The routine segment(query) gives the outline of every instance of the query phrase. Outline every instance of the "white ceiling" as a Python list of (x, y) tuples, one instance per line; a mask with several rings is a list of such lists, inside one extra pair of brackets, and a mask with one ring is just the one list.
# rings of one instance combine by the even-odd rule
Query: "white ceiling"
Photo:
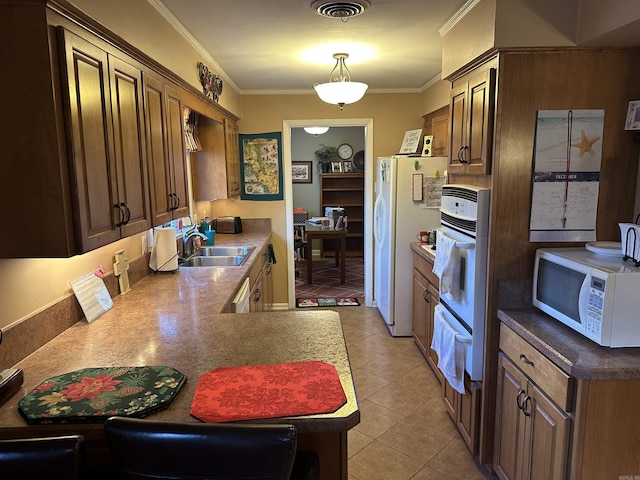
[(326, 82), (335, 63), (332, 54), (343, 52), (350, 54), (346, 64), (354, 81), (368, 83), (370, 91), (418, 91), (435, 78), (439, 79), (441, 68), (441, 37), (438, 30), (465, 4), (465, 0), (371, 0), (372, 5), (363, 14), (350, 18), (345, 24), (339, 19), (321, 17), (310, 6), (312, 0), (155, 0), (151, 3), (162, 4), (203, 48), (218, 65), (207, 65), (231, 83), (243, 93), (312, 91), (314, 83)]

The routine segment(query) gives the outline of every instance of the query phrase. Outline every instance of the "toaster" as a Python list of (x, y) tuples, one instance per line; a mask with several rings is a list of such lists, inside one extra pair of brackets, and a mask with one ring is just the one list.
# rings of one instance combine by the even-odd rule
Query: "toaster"
[(235, 234), (242, 233), (242, 225), (241, 218), (237, 216), (224, 216), (222, 217), (216, 217), (214, 224), (214, 228), (217, 233), (227, 234)]

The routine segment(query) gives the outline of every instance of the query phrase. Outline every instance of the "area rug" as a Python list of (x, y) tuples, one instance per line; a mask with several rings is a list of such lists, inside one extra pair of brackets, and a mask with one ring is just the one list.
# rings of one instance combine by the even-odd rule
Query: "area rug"
[(322, 307), (356, 306), (361, 305), (357, 297), (327, 297), (323, 298), (296, 298), (296, 306), (299, 308)]
[(355, 297), (359, 298), (364, 297), (364, 263), (362, 258), (347, 258), (345, 270), (346, 272), (346, 283), (340, 284), (340, 268), (335, 266), (335, 260), (331, 258), (320, 259), (314, 260), (313, 271), (313, 284), (307, 284), (307, 267), (306, 260), (298, 261), (294, 264), (297, 272), (295, 292), (297, 297), (306, 298), (340, 297), (342, 298), (351, 297)]

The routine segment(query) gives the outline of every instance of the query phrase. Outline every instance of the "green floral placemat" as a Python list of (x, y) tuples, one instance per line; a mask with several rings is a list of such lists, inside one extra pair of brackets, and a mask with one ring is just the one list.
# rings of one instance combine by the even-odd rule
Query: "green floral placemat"
[(114, 415), (136, 417), (143, 417), (168, 406), (188, 378), (175, 369), (165, 366), (146, 366), (142, 367), (107, 367), (87, 368), (67, 373), (47, 379), (35, 388), (19, 402), (18, 409), (28, 424), (66, 423), (99, 423)]

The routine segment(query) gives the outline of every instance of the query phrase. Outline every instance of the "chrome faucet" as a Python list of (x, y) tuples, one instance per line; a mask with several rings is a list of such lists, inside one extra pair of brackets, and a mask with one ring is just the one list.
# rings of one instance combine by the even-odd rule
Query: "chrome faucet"
[(207, 236), (195, 229), (190, 232), (183, 233), (183, 250), (185, 257), (189, 257), (197, 251), (197, 249), (195, 246), (195, 238), (199, 237), (202, 239), (207, 240)]

